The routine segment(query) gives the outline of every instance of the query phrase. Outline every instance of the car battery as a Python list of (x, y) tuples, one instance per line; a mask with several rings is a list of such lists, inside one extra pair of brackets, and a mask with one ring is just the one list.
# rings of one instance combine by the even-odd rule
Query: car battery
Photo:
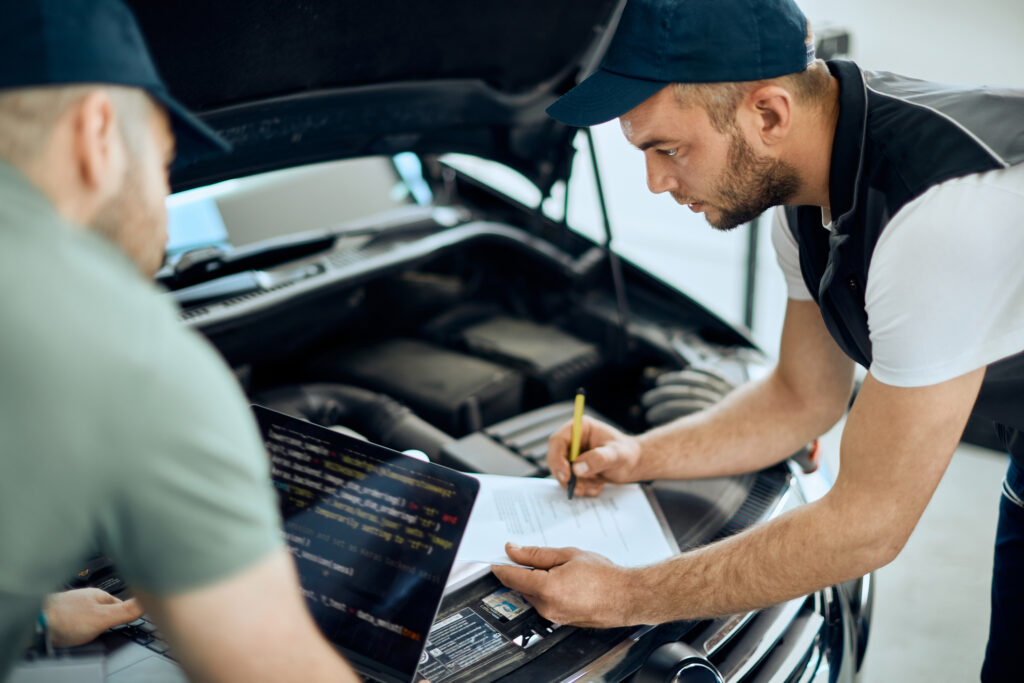
[(522, 406), (523, 376), (516, 370), (415, 339), (399, 338), (382, 342), (369, 347), (339, 350), (317, 357), (308, 364), (307, 371), (322, 380), (347, 382), (384, 393), (406, 404), (420, 416), (453, 436), (460, 436), (517, 414)]

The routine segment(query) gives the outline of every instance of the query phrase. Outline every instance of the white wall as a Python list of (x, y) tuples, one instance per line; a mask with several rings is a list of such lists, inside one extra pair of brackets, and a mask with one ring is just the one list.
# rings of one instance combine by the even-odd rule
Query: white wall
[(799, 4), (814, 26), (829, 25), (848, 27), (852, 32), (851, 57), (865, 68), (891, 71), (929, 80), (948, 82), (1024, 87), (1024, 3), (1020, 0), (976, 0), (968, 2), (939, 2), (935, 0), (845, 0), (801, 0)]

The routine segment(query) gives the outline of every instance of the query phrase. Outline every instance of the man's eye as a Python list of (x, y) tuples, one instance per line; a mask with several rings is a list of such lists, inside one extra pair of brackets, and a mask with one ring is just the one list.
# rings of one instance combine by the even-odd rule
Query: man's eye
[(671, 149), (665, 149), (659, 150), (659, 153), (665, 156), (670, 157), (674, 157), (677, 153), (677, 149), (673, 148)]

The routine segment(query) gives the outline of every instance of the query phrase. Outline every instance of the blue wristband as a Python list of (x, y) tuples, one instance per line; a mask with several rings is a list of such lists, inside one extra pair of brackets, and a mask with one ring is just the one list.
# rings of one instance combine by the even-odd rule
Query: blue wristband
[(35, 632), (34, 647), (35, 651), (41, 655), (52, 656), (53, 650), (47, 620), (44, 611), (41, 610), (37, 616)]

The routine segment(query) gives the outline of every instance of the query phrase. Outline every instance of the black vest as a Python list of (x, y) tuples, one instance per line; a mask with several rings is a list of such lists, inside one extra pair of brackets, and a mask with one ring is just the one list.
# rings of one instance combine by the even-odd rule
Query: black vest
[[(837, 59), (827, 65), (840, 84), (840, 109), (832, 152), (829, 186), (833, 231), (823, 229), (819, 207), (786, 207), (787, 220), (798, 244), (803, 279), (818, 304), (828, 330), (845, 353), (862, 366), (869, 367), (872, 357), (864, 298), (865, 283), (874, 247), (890, 219), (905, 205), (935, 185), (956, 177), (1024, 163), (1024, 92), (943, 85), (915, 80), (884, 72), (862, 72), (854, 63)], [(992, 421), (1015, 460), (1024, 466), (1024, 348), (1022, 352), (989, 365), (972, 415)]]

